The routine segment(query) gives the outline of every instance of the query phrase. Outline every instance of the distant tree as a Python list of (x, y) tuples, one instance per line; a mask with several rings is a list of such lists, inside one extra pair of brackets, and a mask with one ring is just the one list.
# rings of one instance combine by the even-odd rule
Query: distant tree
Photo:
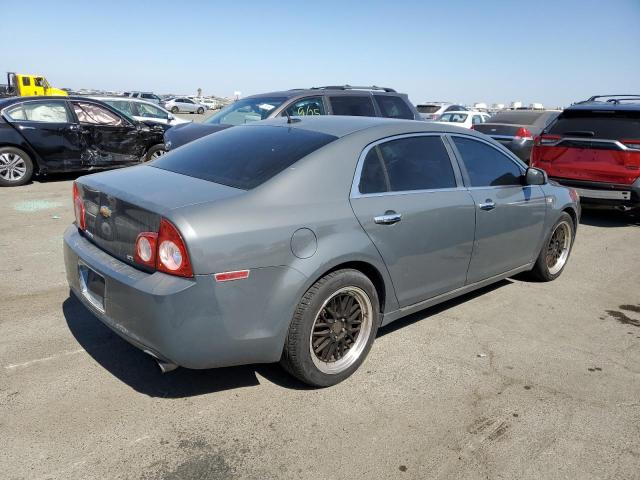
[(200, 88), (198, 88), (197, 91), (198, 97), (201, 97), (202, 93), (202, 89)]

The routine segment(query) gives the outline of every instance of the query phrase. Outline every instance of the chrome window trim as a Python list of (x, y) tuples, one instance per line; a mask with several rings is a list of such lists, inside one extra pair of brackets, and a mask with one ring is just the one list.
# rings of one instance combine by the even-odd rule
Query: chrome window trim
[(548, 139), (545, 139), (545, 143), (538, 145), (542, 147), (558, 146), (565, 141), (585, 141), (601, 143), (605, 143), (615, 145), (619, 150), (624, 151), (638, 152), (638, 149), (629, 148), (623, 143), (618, 140), (608, 139), (602, 139), (587, 137), (562, 137), (556, 141), (547, 143)]
[[(352, 182), (350, 194), (351, 199), (383, 196), (392, 195), (401, 195), (450, 191), (466, 190), (462, 181), (461, 174), (456, 167), (454, 160), (451, 156), (451, 152), (445, 140), (443, 132), (416, 132), (414, 133), (394, 135), (377, 140), (366, 145), (360, 154)], [(361, 193), (358, 189), (364, 161), (371, 149), (378, 145), (392, 141), (406, 138), (421, 137), (428, 137), (439, 137), (447, 153), (457, 187), (451, 187), (432, 189), (410, 190), (395, 191), (371, 193)]]

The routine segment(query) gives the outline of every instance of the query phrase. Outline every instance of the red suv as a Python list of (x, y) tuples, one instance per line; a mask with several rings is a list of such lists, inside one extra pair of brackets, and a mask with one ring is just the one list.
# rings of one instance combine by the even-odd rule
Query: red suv
[(575, 188), (581, 196), (582, 202), (613, 206), (626, 211), (640, 206), (640, 95), (614, 95), (608, 96), (596, 96), (565, 109), (535, 140), (531, 158), (531, 165), (545, 170), (550, 178), (561, 184)]

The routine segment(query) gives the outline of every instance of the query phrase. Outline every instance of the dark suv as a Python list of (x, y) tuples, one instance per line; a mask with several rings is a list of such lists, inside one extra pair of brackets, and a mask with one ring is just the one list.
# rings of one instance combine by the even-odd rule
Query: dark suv
[(577, 103), (566, 109), (536, 138), (532, 152), (531, 165), (545, 170), (551, 178), (561, 184), (573, 187), (578, 191), (584, 203), (614, 206), (623, 210), (640, 207), (640, 95), (608, 95), (592, 97), (585, 101)]
[(405, 94), (397, 93), (394, 89), (382, 87), (358, 87), (345, 85), (343, 86), (330, 86), (265, 93), (244, 98), (229, 105), (202, 123), (193, 123), (178, 125), (169, 129), (165, 134), (166, 149), (171, 150), (196, 139), (229, 127), (280, 116), (338, 115), (383, 117), (405, 119), (420, 120), (421, 116)]

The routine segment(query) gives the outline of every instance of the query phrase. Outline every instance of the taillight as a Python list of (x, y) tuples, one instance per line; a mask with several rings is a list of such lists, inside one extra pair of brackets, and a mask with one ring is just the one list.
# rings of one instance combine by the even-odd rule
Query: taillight
[(179, 232), (173, 224), (164, 218), (160, 222), (160, 227), (157, 238), (156, 270), (171, 274), (186, 277), (192, 277), (193, 274), (186, 246)]
[(134, 256), (135, 262), (142, 264), (151, 268), (155, 268), (157, 255), (157, 242), (158, 234), (154, 232), (141, 232), (136, 239)]
[(86, 230), (85, 210), (83, 201), (79, 194), (79, 193), (76, 181), (73, 184), (73, 200), (75, 217), (77, 226), (82, 230)]
[(517, 131), (515, 135), (516, 140), (517, 139), (532, 139), (533, 137), (531, 132), (527, 129), (523, 127), (520, 127)]

